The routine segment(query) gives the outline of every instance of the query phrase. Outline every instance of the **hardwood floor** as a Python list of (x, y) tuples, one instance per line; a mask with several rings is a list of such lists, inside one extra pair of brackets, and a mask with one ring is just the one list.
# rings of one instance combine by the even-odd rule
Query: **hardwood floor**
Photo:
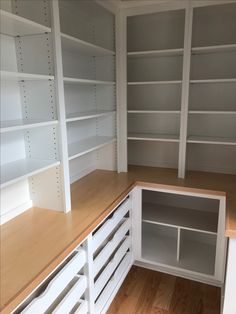
[(221, 298), (220, 288), (215, 287), (185, 279), (134, 266), (133, 266), (110, 307), (107, 314), (175, 314), (220, 314), (220, 296)]

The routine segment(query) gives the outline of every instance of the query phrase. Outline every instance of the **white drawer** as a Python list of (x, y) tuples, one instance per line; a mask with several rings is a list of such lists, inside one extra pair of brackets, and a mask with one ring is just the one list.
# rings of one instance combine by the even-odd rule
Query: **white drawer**
[(79, 300), (79, 301), (75, 307), (73, 313), (74, 314), (84, 314), (88, 313), (88, 302), (85, 300)]
[(94, 295), (95, 299), (96, 299), (106, 284), (110, 277), (117, 267), (131, 245), (131, 238), (132, 237), (128, 236), (119, 248), (112, 259), (105, 268), (101, 274), (96, 281), (94, 287)]
[(86, 255), (84, 250), (80, 249), (76, 254), (63, 268), (52, 280), (48, 285), (45, 291), (40, 295), (34, 299), (32, 301), (21, 313), (27, 313), (32, 314), (36, 313), (39, 314), (44, 313), (57, 298), (60, 294), (66, 287), (73, 278), (81, 269), (85, 265), (86, 261)]
[(83, 276), (79, 276), (78, 275), (79, 279), (71, 289), (66, 295), (63, 299), (52, 312), (52, 314), (60, 314), (69, 313), (73, 308), (84, 293), (87, 287), (87, 281), (86, 277), (82, 275)]
[(131, 208), (131, 203), (130, 199), (127, 199), (124, 203), (117, 208), (114, 213), (112, 218), (109, 218), (100, 228), (94, 235), (93, 238), (93, 252), (97, 250), (97, 249), (102, 243), (109, 235), (115, 228), (117, 225), (126, 214)]
[(130, 252), (126, 253), (126, 254), (124, 258), (109, 281), (107, 285), (99, 297), (95, 305), (95, 313), (101, 313), (104, 307), (115, 289), (120, 282), (123, 276), (127, 270), (131, 265), (132, 261), (132, 257)]
[(125, 220), (116, 232), (113, 237), (106, 245), (94, 260), (94, 277), (96, 276), (108, 259), (115, 250), (119, 244), (124, 238), (131, 226), (131, 219), (129, 218), (127, 219), (125, 219)]

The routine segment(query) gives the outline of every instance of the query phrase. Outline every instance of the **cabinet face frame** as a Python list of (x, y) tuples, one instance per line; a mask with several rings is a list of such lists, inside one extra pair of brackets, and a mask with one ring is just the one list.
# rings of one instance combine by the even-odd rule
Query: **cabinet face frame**
[[(188, 191), (183, 191), (165, 188), (151, 188), (143, 186), (134, 187), (133, 194), (133, 233), (135, 241), (133, 245), (134, 251), (135, 264), (139, 266), (144, 267), (163, 272), (210, 284), (221, 286), (224, 281), (225, 266), (227, 243), (224, 233), (225, 219), (225, 196), (210, 194), (198, 192)], [(188, 270), (183, 268), (146, 260), (142, 256), (142, 194), (143, 190), (173, 194), (186, 196), (199, 197), (208, 199), (219, 200), (218, 225), (216, 235), (216, 249), (214, 269), (214, 275), (208, 275), (196, 271)], [(177, 254), (179, 258), (181, 252), (179, 247), (180, 243), (179, 234), (182, 226), (177, 226), (178, 232), (178, 239)], [(160, 226), (164, 226), (161, 222)]]

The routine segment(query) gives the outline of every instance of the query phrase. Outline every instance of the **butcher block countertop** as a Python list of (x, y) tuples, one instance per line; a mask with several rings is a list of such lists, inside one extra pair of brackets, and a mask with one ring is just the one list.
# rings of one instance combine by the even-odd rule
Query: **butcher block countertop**
[(177, 170), (159, 168), (131, 166), (128, 173), (118, 173), (111, 171), (97, 170), (71, 185), (72, 211), (66, 214), (45, 209), (32, 208), (5, 224), (1, 226), (1, 305), (2, 313), (9, 313), (33, 291), (73, 249), (106, 217), (134, 186), (139, 185), (147, 187), (162, 187), (167, 184), (169, 189), (184, 190), (209, 194), (226, 195), (226, 221), (225, 234), (229, 237), (236, 237), (236, 176), (192, 171), (187, 173), (185, 179), (177, 179)]

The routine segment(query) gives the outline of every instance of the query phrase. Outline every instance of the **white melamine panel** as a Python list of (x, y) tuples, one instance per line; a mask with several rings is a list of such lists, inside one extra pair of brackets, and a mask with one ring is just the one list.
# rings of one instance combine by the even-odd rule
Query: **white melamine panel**
[(22, 113), (21, 98), (20, 87), (17, 81), (2, 81), (1, 79), (1, 106), (0, 104), (1, 112), (1, 121), (5, 121), (21, 119), (23, 118)]
[(236, 141), (236, 115), (222, 115), (202, 114), (190, 114), (188, 120), (188, 133), (189, 139), (191, 136), (204, 137), (215, 137), (223, 140), (228, 138)]
[(33, 1), (23, 0), (19, 0), (21, 1), (16, 1), (12, 2), (11, 11), (16, 14), (20, 16), (30, 20), (48, 27), (50, 27), (51, 22), (50, 5), (50, 1), (48, 0), (41, 0)]
[(60, 14), (61, 30), (64, 33), (75, 37), (82, 40), (93, 44), (110, 50), (114, 50), (114, 18), (113, 14), (105, 9), (94, 1), (71, 1), (60, 0), (59, 3)]
[(128, 140), (144, 141), (165, 142), (179, 142), (179, 136), (174, 134), (168, 135), (170, 134), (163, 134), (145, 133), (129, 133), (128, 136)]
[(66, 34), (61, 34), (62, 44), (62, 49), (66, 51), (76, 52), (80, 55), (91, 56), (100, 56), (113, 55), (116, 53), (113, 51), (87, 42), (68, 35)]
[(35, 298), (21, 313), (31, 313), (35, 312), (40, 313), (45, 313), (45, 311), (49, 309), (53, 302), (54, 302), (64, 289), (76, 275), (84, 265), (86, 261), (86, 255), (84, 250), (80, 249), (76, 254), (62, 269), (50, 282), (42, 294)]
[(36, 119), (34, 120), (27, 120), (20, 119), (16, 120), (11, 120), (0, 122), (0, 133), (10, 132), (19, 130), (35, 128), (42, 127), (50, 125), (55, 125), (59, 122), (57, 121), (52, 121)]
[(79, 300), (73, 309), (73, 313), (76, 314), (87, 314), (88, 312), (88, 302), (84, 300)]
[(177, 264), (177, 228), (156, 225), (143, 222), (142, 225), (142, 259), (146, 260), (150, 262), (158, 263), (162, 264), (175, 265)]
[(170, 56), (183, 55), (183, 48), (179, 48), (175, 49), (170, 49), (154, 50), (140, 51), (132, 52), (128, 52), (127, 55), (129, 58), (146, 57)]
[(84, 85), (115, 85), (115, 82), (109, 81), (95, 80), (87, 79), (73, 78), (69, 77), (65, 77), (64, 80), (64, 82), (69, 83)]
[(180, 110), (181, 96), (181, 84), (165, 84), (163, 85), (156, 85), (128, 86), (128, 91), (127, 95), (128, 99), (127, 101), (128, 105), (128, 110)]
[(217, 145), (195, 144), (190, 144), (190, 142), (187, 146), (187, 169), (190, 170), (217, 172), (223, 173), (236, 174), (236, 145), (232, 146), (233, 145)]
[(45, 32), (50, 32), (50, 28), (47, 27), (43, 25), (36, 23), (35, 22), (20, 16), (11, 13), (3, 10), (0, 10), (1, 26), (1, 33), (4, 34), (11, 36), (24, 36), (28, 35), (41, 34)]
[(158, 113), (156, 114), (129, 114), (128, 117), (128, 134), (136, 133), (155, 134), (156, 134), (157, 139), (159, 134), (162, 135), (178, 135), (179, 133), (179, 123), (180, 125), (179, 117), (180, 119), (179, 114), (171, 114), (173, 115), (167, 114)]
[(180, 239), (181, 239), (180, 246), (180, 252), (179, 267), (201, 273), (214, 276), (215, 272), (215, 264), (216, 242), (216, 236), (214, 235), (206, 234), (198, 232), (191, 231), (185, 230), (181, 230)]
[(173, 226), (180, 227), (188, 229), (192, 229), (215, 233), (217, 232), (218, 214), (206, 211), (196, 210), (164, 205), (163, 204), (143, 203), (143, 215), (142, 217), (143, 221), (147, 222)]
[(72, 114), (68, 114), (67, 117), (67, 122), (71, 122), (76, 121), (89, 119), (101, 117), (113, 114), (115, 113), (115, 111), (111, 111), (97, 110), (93, 110), (89, 111), (81, 112), (76, 112)]
[(213, 53), (220, 52), (235, 51), (236, 49), (236, 44), (227, 44), (225, 45), (208, 46), (198, 47), (194, 47), (191, 49), (192, 53), (196, 54), (200, 54)]
[(236, 79), (236, 51), (232, 51), (230, 52), (220, 52), (208, 54), (196, 54), (192, 55), (191, 62), (191, 80), (218, 79)]
[(30, 81), (34, 81), (49, 80), (53, 80), (54, 78), (53, 76), (49, 75), (34, 74), (28, 73), (24, 73), (8, 71), (0, 71), (1, 76), (1, 80), (8, 81), (24, 81), (22, 80)]
[(139, 165), (157, 167), (174, 168), (178, 168), (178, 143), (165, 142), (143, 141), (128, 141), (128, 164), (135, 165)]
[(113, 141), (112, 141), (103, 147), (98, 149), (97, 152), (97, 169), (116, 171), (117, 171), (117, 147), (116, 138), (114, 138)]
[(236, 111), (236, 83), (211, 83), (207, 84), (190, 84), (189, 106), (189, 110), (205, 110), (232, 111)]
[(78, 180), (84, 176), (95, 170), (97, 167), (97, 152), (96, 150), (92, 150), (90, 153), (84, 154), (80, 156), (80, 158), (71, 159), (69, 162), (69, 166), (70, 178), (71, 183), (72, 183)]
[(236, 3), (231, 4), (219, 5), (194, 8), (193, 13), (193, 28), (192, 43), (193, 47), (203, 46), (231, 44), (236, 44), (235, 32), (231, 31), (236, 29)]
[(30, 197), (28, 182), (28, 180), (22, 180), (22, 181), (1, 189), (1, 205), (0, 224), (2, 224), (8, 221), (26, 210), (31, 207), (32, 207), (32, 203)]
[(0, 43), (1, 41), (0, 50), (1, 70), (12, 71), (18, 71), (16, 55), (16, 43), (14, 38), (1, 34), (0, 35)]
[(177, 10), (175, 11), (170, 11), (137, 16), (131, 17), (128, 18), (128, 28), (127, 37), (128, 51), (138, 51), (155, 50), (177, 48), (183, 48), (184, 32), (184, 10)]
[(129, 82), (138, 82), (145, 81), (143, 82), (154, 81), (173, 81), (182, 79), (182, 56), (170, 56), (168, 57), (163, 57), (141, 58), (133, 58), (128, 60), (128, 67), (127, 69), (128, 73), (127, 77)]

